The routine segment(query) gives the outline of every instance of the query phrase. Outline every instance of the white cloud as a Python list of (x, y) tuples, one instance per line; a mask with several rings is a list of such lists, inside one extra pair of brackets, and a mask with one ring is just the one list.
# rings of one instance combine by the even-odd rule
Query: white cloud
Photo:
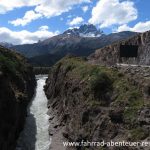
[(27, 11), (24, 16), (23, 18), (19, 18), (15, 20), (11, 21), (8, 22), (12, 24), (15, 26), (20, 26), (18, 25), (24, 26), (28, 24), (34, 20), (35, 20), (42, 17), (42, 15), (34, 12), (32, 9), (31, 11)]
[(0, 14), (3, 14), (16, 8), (20, 8), (26, 6), (36, 6), (42, 3), (42, 0), (37, 0), (39, 1), (35, 0), (27, 0), (29, 1), (25, 0), (0, 0)]
[(75, 18), (67, 24), (71, 25), (70, 26), (78, 25), (82, 23), (84, 20), (82, 17), (77, 17)]
[[(39, 28), (40, 29), (34, 32), (31, 32), (26, 30), (18, 31), (13, 31), (5, 27), (0, 27), (0, 42), (9, 42), (7, 43), (18, 44), (34, 43), (35, 43), (39, 41), (39, 40), (43, 40), (49, 38), (58, 34), (60, 33), (58, 31), (54, 32), (49, 31), (44, 27), (46, 30), (42, 30), (43, 28), (43, 26)], [(4, 40), (5, 38), (5, 41)]]
[(56, 0), (58, 1), (54, 0), (50, 0), (52, 1), (46, 0), (45, 1), (36, 7), (35, 10), (37, 13), (41, 13), (44, 16), (48, 18), (55, 16), (59, 16), (60, 15), (64, 12), (66, 12), (70, 10), (71, 8), (72, 10), (72, 6), (83, 3), (88, 3), (91, 1), (89, 0)]
[(134, 6), (134, 3), (130, 1), (126, 0), (126, 1), (114, 0), (99, 0), (99, 1), (93, 9), (92, 12), (92, 16), (89, 20), (89, 24), (90, 23), (97, 25), (100, 25), (101, 28), (108, 27), (112, 25), (120, 24), (119, 25), (125, 24), (136, 19), (138, 14), (137, 10)]
[(49, 27), (45, 25), (46, 26), (42, 26), (38, 28), (40, 29), (38, 30), (45, 31), (49, 29)]
[(87, 7), (89, 6), (83, 6), (82, 8), (83, 12), (87, 12), (89, 8)]
[(71, 30), (76, 28), (77, 29), (81, 28), (78, 26), (72, 26), (74, 27), (69, 26), (71, 27), (67, 28)]
[(126, 31), (140, 32), (144, 32), (150, 30), (150, 21), (145, 21), (147, 22), (141, 22), (137, 23), (134, 27), (130, 27), (127, 25), (126, 24), (119, 27), (118, 26), (117, 32)]
[(125, 31), (130, 31), (130, 27), (126, 24), (119, 26), (117, 30), (115, 29), (113, 30), (118, 32)]
[[(25, 6), (29, 7), (30, 6), (34, 6), (34, 10), (32, 10), (32, 14), (33, 13), (30, 17), (28, 16), (27, 16), (29, 12), (31, 13), (31, 11), (28, 12), (27, 11), (23, 18), (20, 18), (13, 21), (12, 22), (15, 26), (20, 25), (25, 25), (34, 20), (40, 18), (40, 16), (46, 17), (48, 18), (61, 15), (62, 13), (67, 12), (72, 9), (74, 5), (77, 5), (83, 3), (90, 3), (90, 0), (55, 0), (20, 0), (0, 0), (0, 14), (2, 14), (12, 10), (16, 8), (20, 8)], [(32, 16), (33, 14), (33, 18)]]
[(68, 15), (67, 18), (72, 18), (73, 16), (72, 15)]

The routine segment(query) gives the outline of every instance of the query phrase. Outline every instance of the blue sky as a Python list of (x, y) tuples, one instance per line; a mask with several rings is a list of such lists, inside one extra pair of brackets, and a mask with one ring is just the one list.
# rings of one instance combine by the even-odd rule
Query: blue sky
[(0, 42), (4, 41), (15, 44), (34, 43), (39, 40), (43, 40), (50, 37), (61, 33), (69, 28), (79, 27), (81, 24), (88, 23), (92, 23), (107, 34), (114, 32), (118, 32), (127, 30), (137, 32), (142, 32), (150, 30), (150, 17), (149, 13), (150, 1), (148, 0), (70, 0), (27, 0), (0, 0)]

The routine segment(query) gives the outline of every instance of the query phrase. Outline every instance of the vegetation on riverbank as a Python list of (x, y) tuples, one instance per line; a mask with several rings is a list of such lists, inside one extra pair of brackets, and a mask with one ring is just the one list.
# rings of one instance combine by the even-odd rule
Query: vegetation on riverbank
[(49, 76), (45, 87), (45, 91), (48, 98), (49, 99), (48, 106), (51, 110), (51, 107), (55, 113), (59, 114), (60, 127), (65, 125), (65, 130), (64, 134), (67, 139), (73, 141), (77, 141), (82, 139), (90, 141), (103, 139), (108, 141), (111, 140), (134, 140), (132, 141), (145, 139), (150, 136), (146, 131), (147, 120), (146, 113), (150, 113), (147, 109), (148, 105), (141, 87), (134, 83), (134, 77), (131, 82), (130, 76), (121, 72), (118, 68), (114, 67), (108, 67), (97, 65), (90, 64), (83, 58), (68, 56), (59, 61), (59, 62), (50, 69)]

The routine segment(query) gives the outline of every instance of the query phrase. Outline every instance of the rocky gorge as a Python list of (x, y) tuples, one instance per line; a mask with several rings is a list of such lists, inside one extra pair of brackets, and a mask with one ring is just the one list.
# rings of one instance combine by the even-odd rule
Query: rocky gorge
[(18, 137), (24, 126), (27, 110), (27, 106), (31, 99), (34, 93), (34, 89), (36, 84), (35, 78), (32, 67), (27, 63), (25, 58), (19, 54), (12, 51), (2, 46), (0, 46), (0, 149), (3, 150), (14, 150), (16, 146), (16, 142)]
[[(87, 141), (124, 141), (149, 141), (150, 137), (150, 92), (150, 68), (136, 67), (129, 66), (125, 67), (118, 66), (114, 67), (112, 66), (96, 65), (89, 63), (86, 59), (70, 56), (63, 59), (51, 68), (49, 76), (46, 83), (45, 90), (48, 100), (49, 115), (51, 116), (49, 120), (50, 122), (49, 135), (53, 138), (58, 140), (57, 143), (62, 143), (62, 141), (76, 142)], [(84, 147), (80, 146), (65, 147), (65, 149), (89, 150), (118, 150), (118, 147), (93, 147), (89, 146)], [(141, 149), (148, 150), (150, 147), (119, 147), (120, 150)], [(61, 140), (56, 137), (56, 135), (62, 136)]]
[[(88, 57), (90, 63), (98, 64), (109, 65), (116, 65), (116, 63), (134, 64), (139, 65), (150, 65), (150, 31), (146, 31), (148, 32), (140, 33), (130, 38), (129, 39), (120, 41), (97, 50), (92, 54)], [(125, 45), (129, 47), (132, 46), (137, 46), (138, 50), (137, 52), (137, 56), (133, 57), (120, 57), (120, 46), (123, 46), (121, 45)]]
[[(69, 55), (63, 58), (50, 68), (48, 67), (38, 67), (33, 69), (27, 62), (25, 58), (19, 54), (1, 46), (0, 47), (0, 115), (1, 119), (0, 128), (0, 149), (5, 150), (14, 150), (17, 142), (17, 150), (73, 150), (149, 150), (149, 147), (137, 146), (139, 147), (109, 147), (105, 144), (103, 147), (87, 145), (86, 146), (80, 145), (83, 142), (119, 141), (138, 142), (150, 142), (150, 58), (150, 45), (149, 44), (150, 32), (145, 32), (120, 42), (115, 43), (98, 50), (87, 58), (83, 58), (75, 56)], [(64, 146), (64, 142), (75, 142), (80, 144), (70, 146)], [(39, 76), (35, 78), (35, 74), (43, 73), (49, 71), (49, 76)], [(32, 103), (27, 107), (34, 93), (35, 84), (37, 79), (37, 86)], [(128, 46), (123, 48), (123, 57), (121, 47)], [(48, 116), (47, 113), (47, 108), (48, 106)]]

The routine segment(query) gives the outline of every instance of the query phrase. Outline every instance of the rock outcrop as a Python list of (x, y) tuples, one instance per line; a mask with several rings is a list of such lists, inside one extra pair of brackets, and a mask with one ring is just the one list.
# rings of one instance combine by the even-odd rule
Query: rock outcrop
[(0, 150), (14, 150), (16, 145), (16, 141), (24, 125), (26, 114), (27, 105), (31, 99), (34, 93), (34, 88), (36, 83), (32, 68), (26, 61), (22, 56), (7, 49), (1, 46), (0, 47)]
[[(139, 65), (150, 65), (150, 31), (146, 31), (148, 32), (138, 34), (133, 37), (132, 37), (127, 40), (122, 41), (105, 47), (101, 49), (96, 50), (95, 53), (94, 53), (89, 56), (89, 61), (92, 63), (97, 64), (112, 65), (116, 65), (116, 63), (134, 64)], [(137, 57), (127, 57), (129, 58), (124, 57), (120, 57), (120, 46), (122, 45), (126, 45), (130, 46), (131, 45), (138, 46), (138, 52)]]
[[(105, 142), (113, 140), (114, 141), (148, 141), (150, 137), (150, 117), (149, 113), (150, 107), (150, 77), (148, 74), (150, 71), (149, 67), (145, 69), (139, 68), (135, 69), (129, 68), (121, 70), (120, 68), (108, 67), (101, 66), (89, 64), (87, 61), (77, 57), (68, 56), (63, 59), (51, 68), (49, 76), (46, 83), (45, 90), (48, 100), (48, 104), (49, 110), (53, 110), (54, 116), (51, 116), (50, 121), (50, 130), (49, 132), (52, 137), (52, 143), (53, 141), (53, 136), (62, 131), (62, 134), (67, 141), (73, 142), (90, 141), (99, 142), (104, 140)], [(101, 150), (99, 149), (108, 150), (118, 150), (118, 147), (97, 147), (87, 145), (87, 147), (66, 147), (67, 149), (88, 150)], [(136, 149), (138, 148), (132, 147), (121, 147), (122, 148), (119, 150)], [(138, 77), (136, 77), (136, 72), (140, 72), (141, 76)], [(144, 150), (146, 150), (150, 147), (143, 147)], [(146, 75), (142, 77), (142, 71)], [(53, 124), (56, 120), (57, 120), (57, 124)], [(52, 131), (52, 124), (54, 129)]]

